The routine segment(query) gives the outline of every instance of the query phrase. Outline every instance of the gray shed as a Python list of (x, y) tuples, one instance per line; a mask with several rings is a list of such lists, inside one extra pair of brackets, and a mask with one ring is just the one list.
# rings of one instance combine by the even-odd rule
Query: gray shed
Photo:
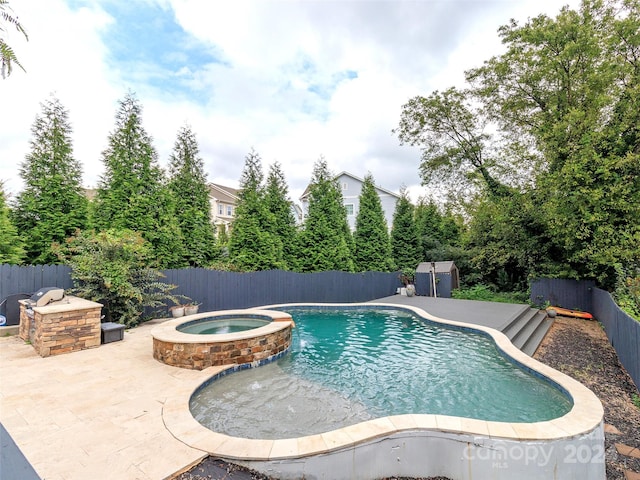
[(432, 277), (433, 265), (435, 265), (436, 285), (436, 291), (437, 297), (451, 298), (453, 289), (459, 288), (459, 273), (458, 269), (453, 261), (442, 261), (438, 262), (421, 262), (416, 269), (415, 282), (416, 294), (426, 296), (433, 296), (433, 286)]

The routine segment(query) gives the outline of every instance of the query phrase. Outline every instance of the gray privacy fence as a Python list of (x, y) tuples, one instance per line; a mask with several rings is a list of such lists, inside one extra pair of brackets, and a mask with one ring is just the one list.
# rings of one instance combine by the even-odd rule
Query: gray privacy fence
[(59, 287), (64, 289), (71, 288), (73, 285), (70, 275), (71, 271), (70, 267), (65, 265), (48, 265), (20, 266), (4, 264), (0, 264), (0, 302), (10, 295), (19, 294), (31, 294), (44, 287)]
[(533, 304), (541, 306), (547, 301), (554, 306), (575, 310), (580, 310), (590, 312), (592, 311), (592, 295), (595, 285), (595, 281), (580, 281), (568, 279), (554, 279), (544, 278), (534, 280), (530, 286), (530, 299)]
[(593, 309), (591, 312), (603, 325), (610, 341), (618, 354), (620, 361), (629, 373), (637, 387), (640, 388), (640, 323), (628, 315), (618, 307), (609, 292), (596, 288), (593, 292)]
[(531, 283), (531, 302), (540, 305), (548, 301), (551, 305), (590, 312), (603, 325), (609, 341), (615, 349), (619, 359), (633, 380), (636, 386), (640, 388), (640, 323), (618, 307), (609, 292), (595, 287), (595, 283), (591, 281), (580, 281), (561, 279), (537, 279)]
[[(201, 304), (200, 311), (243, 308), (280, 303), (319, 302), (325, 303), (336, 302), (361, 302), (392, 295), (400, 285), (398, 273), (367, 272), (361, 273), (351, 273), (336, 271), (312, 273), (299, 273), (275, 270), (245, 273), (218, 271), (199, 268), (163, 270), (166, 277), (165, 282), (177, 285), (173, 293), (184, 295)], [(43, 287), (55, 286), (67, 289), (73, 286), (69, 267), (62, 265), (18, 266), (2, 264), (0, 268), (0, 301), (11, 295), (22, 293), (32, 293)]]
[(178, 285), (174, 293), (186, 295), (201, 305), (200, 311), (242, 308), (281, 303), (323, 302), (361, 302), (392, 295), (400, 285), (398, 273), (367, 272), (361, 273), (351, 273), (336, 271), (309, 273), (298, 273), (278, 270), (241, 273), (209, 270), (197, 268), (169, 270), (163, 271), (167, 277), (165, 282)]

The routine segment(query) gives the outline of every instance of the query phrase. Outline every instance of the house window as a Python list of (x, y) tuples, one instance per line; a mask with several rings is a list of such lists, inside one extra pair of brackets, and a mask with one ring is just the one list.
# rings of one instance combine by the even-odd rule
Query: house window
[(344, 191), (348, 189), (348, 184), (347, 182), (343, 182), (342, 185), (342, 190)]
[(221, 204), (219, 204), (218, 207), (218, 215), (223, 215), (224, 213), (224, 206)]
[(233, 214), (233, 209), (231, 205), (228, 205), (227, 208), (227, 216), (231, 217)]
[(349, 216), (353, 216), (354, 214), (354, 205), (352, 204), (346, 204), (345, 207), (347, 211), (347, 215)]

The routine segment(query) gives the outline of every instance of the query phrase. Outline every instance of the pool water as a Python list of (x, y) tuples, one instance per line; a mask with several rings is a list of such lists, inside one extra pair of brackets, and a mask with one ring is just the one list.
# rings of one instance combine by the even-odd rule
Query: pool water
[(185, 323), (177, 327), (180, 332), (192, 334), (223, 334), (240, 332), (261, 327), (268, 324), (269, 321), (256, 318), (222, 317), (207, 317)]
[(321, 433), (374, 418), (407, 413), (429, 413), (507, 422), (537, 422), (559, 417), (571, 410), (572, 402), (566, 395), (546, 381), (526, 372), (502, 356), (491, 339), (480, 334), (463, 331), (424, 321), (412, 312), (400, 309), (346, 308), (337, 309), (286, 308), (296, 323), (291, 353), (271, 364), (225, 376), (200, 389), (191, 397), (190, 408), (195, 418), (209, 429), (232, 436), (269, 439), (287, 438)]

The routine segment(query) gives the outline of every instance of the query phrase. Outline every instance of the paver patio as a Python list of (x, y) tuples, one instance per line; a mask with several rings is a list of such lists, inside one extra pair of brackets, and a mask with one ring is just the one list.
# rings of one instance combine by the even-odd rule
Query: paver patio
[(214, 373), (210, 370), (194, 371), (167, 366), (153, 359), (151, 330), (160, 321), (152, 321), (125, 333), (124, 340), (102, 345), (97, 348), (46, 358), (40, 357), (31, 346), (16, 336), (0, 338), (0, 420), (40, 477), (47, 480), (90, 479), (163, 479), (200, 460), (207, 455), (176, 440), (164, 426), (161, 413), (164, 400), (178, 389), (203, 381)]

